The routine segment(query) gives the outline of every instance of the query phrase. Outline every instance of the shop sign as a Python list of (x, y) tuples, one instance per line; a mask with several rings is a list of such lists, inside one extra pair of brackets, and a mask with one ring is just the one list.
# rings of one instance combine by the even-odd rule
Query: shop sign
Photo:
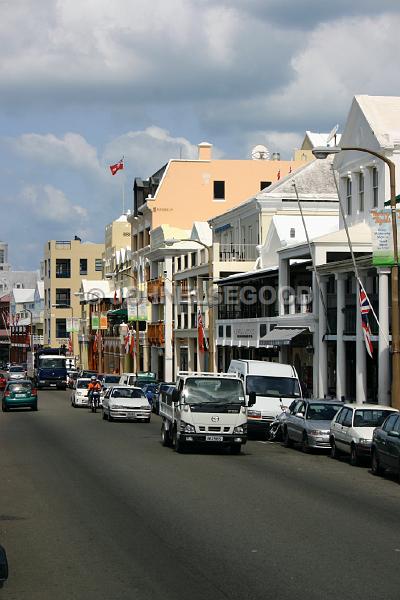
[(100, 326), (99, 319), (99, 315), (97, 314), (93, 314), (91, 318), (91, 326), (92, 330), (98, 330)]
[(105, 313), (101, 313), (100, 318), (100, 329), (103, 330), (107, 330), (108, 328), (108, 321), (107, 314)]
[(257, 324), (252, 324), (242, 323), (240, 324), (236, 324), (232, 326), (233, 336), (237, 341), (257, 341)]
[(128, 298), (127, 302), (128, 322), (147, 321), (147, 299), (142, 299)]

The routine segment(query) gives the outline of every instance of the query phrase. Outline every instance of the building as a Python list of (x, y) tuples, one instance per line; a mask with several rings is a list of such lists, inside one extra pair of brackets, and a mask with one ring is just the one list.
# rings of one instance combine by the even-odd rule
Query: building
[(130, 285), (126, 280), (126, 273), (130, 273), (131, 269), (130, 259), (131, 251), (131, 225), (128, 220), (130, 214), (130, 210), (128, 213), (121, 216), (106, 226), (105, 231), (105, 248), (103, 256), (103, 278), (111, 277), (114, 283), (116, 289)]
[[(69, 333), (67, 329), (67, 319), (78, 318), (80, 313), (80, 303), (78, 295), (82, 278), (87, 278), (91, 280), (101, 280), (103, 272), (103, 254), (105, 249), (104, 244), (100, 244), (88, 242), (82, 242), (79, 238), (71, 241), (65, 241), (51, 240), (46, 243), (44, 250), (44, 344), (53, 347), (67, 346), (69, 342)], [(72, 335), (73, 351), (77, 356), (78, 350), (78, 332), (74, 332)]]
[(10, 354), (10, 296), (7, 292), (6, 294), (3, 293), (0, 297), (0, 362), (8, 362)]
[(314, 156), (312, 152), (315, 147), (324, 146), (332, 147), (339, 144), (341, 139), (341, 134), (316, 133), (310, 131), (306, 131), (305, 136), (301, 145), (300, 149), (296, 149), (294, 153), (294, 160), (299, 161), (306, 161), (313, 160)]

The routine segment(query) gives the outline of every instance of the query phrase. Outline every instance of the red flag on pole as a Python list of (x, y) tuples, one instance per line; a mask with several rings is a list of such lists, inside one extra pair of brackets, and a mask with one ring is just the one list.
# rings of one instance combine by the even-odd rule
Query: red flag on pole
[(277, 180), (280, 180), (281, 176), (281, 171), (279, 170), (277, 174)]
[(364, 289), (363, 290), (360, 285), (359, 296), (359, 302), (361, 314), (363, 332), (366, 349), (371, 359), (373, 355), (373, 347), (371, 339), (371, 331), (369, 323), (368, 315), (371, 309), (370, 303), (366, 293)]
[(111, 166), (109, 167), (113, 176), (120, 170), (123, 170), (124, 168), (124, 157), (122, 157), (122, 158), (120, 161), (113, 165), (109, 165)]
[(115, 288), (113, 302), (114, 306), (118, 305), (117, 304), (117, 292)]
[(206, 340), (204, 325), (202, 315), (200, 307), (198, 307), (197, 316), (198, 341), (199, 349), (202, 352), (208, 350), (208, 346), (207, 339)]
[(135, 338), (134, 333), (135, 332), (131, 331), (130, 344), (130, 354), (134, 355), (135, 343)]

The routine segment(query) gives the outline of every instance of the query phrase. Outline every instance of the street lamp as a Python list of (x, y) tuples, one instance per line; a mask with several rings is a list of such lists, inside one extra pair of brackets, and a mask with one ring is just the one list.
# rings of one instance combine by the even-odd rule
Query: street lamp
[[(164, 244), (169, 247), (179, 242), (190, 242), (197, 243), (208, 251), (208, 276), (212, 286), (213, 278), (213, 245), (209, 246), (197, 239), (189, 239), (186, 238), (182, 239), (168, 239), (164, 240)], [(213, 373), (215, 369), (214, 364), (215, 357), (214, 340), (214, 314), (213, 299), (209, 297), (209, 301), (208, 305), (209, 313), (209, 355), (210, 369)]]
[(392, 229), (394, 256), (394, 263), (391, 270), (392, 322), (392, 387), (391, 394), (393, 407), (400, 408), (400, 330), (398, 276), (398, 251), (397, 228), (396, 195), (395, 168), (395, 164), (385, 156), (372, 150), (361, 147), (316, 147), (311, 151), (317, 159), (325, 159), (328, 155), (338, 153), (342, 151), (354, 151), (363, 152), (375, 156), (387, 164), (389, 168), (390, 182), (390, 203), (392, 219)]

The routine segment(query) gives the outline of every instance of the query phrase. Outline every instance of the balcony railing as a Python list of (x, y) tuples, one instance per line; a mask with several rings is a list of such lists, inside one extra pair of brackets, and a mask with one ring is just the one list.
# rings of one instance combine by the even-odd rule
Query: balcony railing
[(165, 340), (164, 333), (164, 321), (160, 321), (155, 323), (149, 323), (148, 326), (147, 333), (148, 341), (150, 345), (160, 346), (164, 345)]
[(256, 260), (258, 255), (257, 250), (255, 244), (220, 244), (219, 257), (221, 262), (236, 262), (251, 261)]
[(56, 241), (55, 244), (56, 249), (64, 249), (68, 250), (71, 249), (71, 242), (69, 241)]
[(159, 278), (151, 280), (147, 282), (147, 293), (149, 301), (155, 303), (160, 303), (163, 298), (165, 294), (164, 281), (160, 276)]

